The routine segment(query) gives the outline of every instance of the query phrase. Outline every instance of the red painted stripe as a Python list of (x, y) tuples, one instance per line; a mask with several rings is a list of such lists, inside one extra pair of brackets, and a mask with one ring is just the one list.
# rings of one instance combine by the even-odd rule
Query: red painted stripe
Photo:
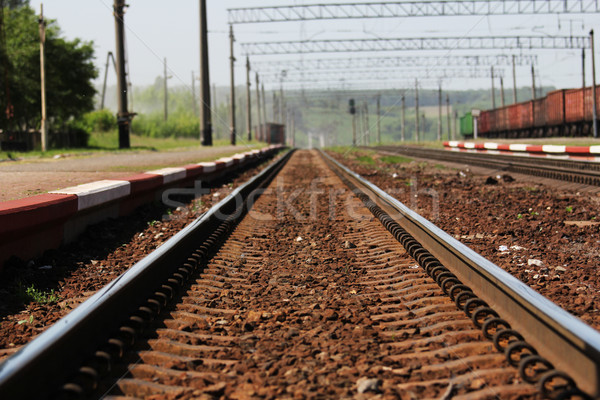
[(0, 235), (33, 228), (54, 221), (66, 218), (76, 213), (78, 206), (78, 199), (76, 195), (53, 194), (47, 193), (17, 200), (9, 201), (0, 203)]
[(484, 143), (475, 143), (475, 149), (480, 149), (484, 150), (485, 148)]
[(591, 154), (590, 151), (590, 147), (588, 146), (566, 146), (566, 153), (571, 154)]
[(543, 153), (543, 146), (541, 145), (529, 145), (531, 146), (526, 146), (526, 150), (527, 152), (536, 153)]
[(215, 161), (216, 169), (217, 170), (221, 170), (225, 168), (225, 162), (221, 161)]
[(202, 165), (194, 164), (190, 164), (182, 167), (186, 169), (186, 178), (194, 178), (202, 174), (203, 170), (203, 166)]
[(510, 148), (510, 144), (498, 144), (498, 150), (508, 151), (511, 152)]
[(130, 193), (133, 195), (160, 187), (163, 183), (163, 176), (154, 174), (141, 173), (127, 177), (123, 180), (129, 181), (131, 185), (131, 189)]

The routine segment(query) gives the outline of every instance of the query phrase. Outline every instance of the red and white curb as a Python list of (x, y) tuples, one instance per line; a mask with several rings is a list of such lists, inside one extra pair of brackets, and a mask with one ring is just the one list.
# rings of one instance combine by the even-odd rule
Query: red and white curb
[(254, 150), (219, 159), (212, 162), (202, 162), (181, 167), (165, 168), (132, 175), (123, 179), (97, 181), (66, 188), (35, 196), (0, 203), (0, 267), (10, 257), (33, 258), (45, 250), (58, 247), (61, 243), (71, 241), (89, 225), (110, 217), (128, 214), (140, 205), (154, 200), (156, 194), (167, 188), (235, 170), (239, 166), (259, 157), (270, 155), (284, 146), (272, 145), (260, 150)]
[(443, 143), (445, 147), (452, 150), (485, 152), (495, 154), (507, 154), (533, 156), (563, 156), (560, 158), (569, 158), (583, 160), (600, 161), (600, 145), (586, 146), (545, 145), (515, 144), (509, 144), (489, 142), (480, 143), (470, 142), (447, 141)]

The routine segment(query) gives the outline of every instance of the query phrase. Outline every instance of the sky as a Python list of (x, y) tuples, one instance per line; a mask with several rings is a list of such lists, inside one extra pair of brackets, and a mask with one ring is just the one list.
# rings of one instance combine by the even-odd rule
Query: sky
[[(566, 15), (532, 15), (373, 19), (367, 20), (346, 20), (233, 25), (236, 38), (235, 51), (236, 59), (235, 79), (237, 86), (246, 83), (245, 58), (240, 43), (271, 41), (377, 38), (404, 38), (430, 36), (463, 37), (467, 36), (536, 35), (587, 36), (591, 28), (600, 33), (600, 14), (570, 14)], [(160, 1), (156, 0), (128, 0), (125, 22), (130, 79), (134, 86), (152, 84), (163, 72), (165, 57), (167, 61), (171, 85), (190, 85), (192, 70), (197, 77), (199, 69), (199, 0)], [(45, 17), (57, 20), (63, 34), (68, 39), (78, 38), (94, 42), (99, 77), (96, 83), (102, 83), (107, 52), (115, 50), (114, 23), (111, 0), (45, 0), (44, 5)], [(311, 1), (289, 0), (207, 0), (210, 70), (211, 80), (218, 86), (228, 86), (230, 81), (229, 66), (229, 41), (228, 8), (343, 2), (327, 0)], [(544, 50), (536, 52), (538, 59), (536, 78), (538, 85), (550, 85), (563, 88), (580, 86), (582, 81), (581, 50)], [(336, 57), (376, 57), (415, 54), (407, 52), (385, 52), (387, 53), (317, 54), (251, 57), (251, 62)], [(490, 78), (457, 78), (444, 80), (443, 85), (450, 89), (490, 88)], [(408, 74), (401, 79), (396, 79), (397, 73), (390, 74), (390, 78), (382, 83), (388, 88), (404, 86), (415, 80)], [(531, 85), (530, 67), (517, 67), (517, 86)], [(504, 74), (505, 87), (513, 84), (511, 67), (496, 66), (496, 74)], [(490, 54), (489, 52), (471, 52), (454, 50), (420, 53), (441, 55)], [(591, 85), (591, 58), (588, 50), (586, 61), (586, 83)], [(108, 85), (116, 83), (114, 69), (108, 73)], [(31, 0), (30, 5), (39, 12), (40, 0)], [(280, 86), (278, 81), (267, 82), (267, 88)], [(290, 87), (303, 86), (296, 82), (283, 82)], [(336, 81), (343, 78), (345, 72), (341, 71)], [(504, 51), (496, 51), (490, 53), (509, 53)], [(432, 87), (437, 87), (437, 83), (431, 82)], [(596, 44), (596, 56), (600, 55)], [(366, 87), (375, 83), (365, 83)]]

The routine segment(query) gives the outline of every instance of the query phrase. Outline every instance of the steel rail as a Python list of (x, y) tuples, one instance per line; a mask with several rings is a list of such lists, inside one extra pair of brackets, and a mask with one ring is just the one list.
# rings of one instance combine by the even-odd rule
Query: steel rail
[(458, 151), (453, 151), (402, 146), (378, 146), (369, 148), (392, 153), (421, 158), (452, 162), (460, 162), (487, 168), (542, 177), (595, 186), (600, 186), (600, 163), (583, 161), (554, 159), (548, 158), (495, 154), (481, 154)]
[(579, 388), (594, 398), (600, 397), (600, 333), (570, 314), (488, 260), (458, 241), (442, 230), (373, 184), (364, 179), (327, 155), (322, 153), (325, 160), (340, 177), (350, 182), (367, 196), (385, 212), (459, 279), (462, 283), (471, 287), (474, 293), (484, 300), (518, 331), (540, 354), (551, 362), (555, 368), (566, 372), (572, 377)]
[(63, 384), (75, 374), (82, 364), (91, 358), (100, 345), (110, 339), (129, 316), (134, 314), (142, 302), (153, 296), (157, 289), (161, 287), (186, 260), (228, 217), (237, 212), (254, 190), (268, 183), (287, 161), (293, 151), (289, 151), (285, 155), (244, 184), (236, 189), (220, 202), (187, 226), (119, 277), (103, 288), (16, 353), (0, 364), (0, 399), (45, 399), (54, 396)]

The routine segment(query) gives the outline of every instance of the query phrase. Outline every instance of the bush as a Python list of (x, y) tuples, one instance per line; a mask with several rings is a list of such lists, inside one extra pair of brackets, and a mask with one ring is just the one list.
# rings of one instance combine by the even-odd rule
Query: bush
[(92, 132), (107, 132), (112, 130), (117, 127), (117, 120), (116, 115), (109, 110), (104, 109), (102, 110), (94, 111), (87, 113), (83, 116), (83, 122), (87, 131)]
[(184, 114), (179, 114), (171, 115), (167, 121), (164, 121), (162, 114), (157, 113), (146, 115), (139, 115), (132, 121), (132, 132), (139, 135), (157, 138), (174, 137), (182, 137), (195, 138), (199, 136), (199, 123), (197, 118), (192, 115)]

